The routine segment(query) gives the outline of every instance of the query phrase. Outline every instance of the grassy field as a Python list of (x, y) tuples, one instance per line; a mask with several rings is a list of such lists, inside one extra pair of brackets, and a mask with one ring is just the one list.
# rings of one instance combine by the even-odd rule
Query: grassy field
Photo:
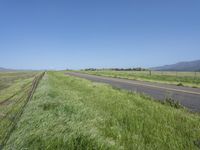
[(30, 93), (30, 89), (32, 88), (32, 84), (35, 78), (38, 73), (34, 72), (13, 72), (7, 73), (9, 72), (3, 73), (4, 72), (0, 73), (0, 147), (1, 147), (5, 144), (9, 137), (15, 125), (20, 117), (23, 108), (27, 102), (27, 99)]
[(161, 104), (141, 95), (121, 90), (115, 89), (108, 85), (91, 82), (83, 79), (67, 76), (62, 72), (47, 72), (41, 81), (32, 99), (27, 105), (16, 127), (5, 146), (4, 149), (47, 149), (52, 150), (59, 149), (81, 150), (100, 149), (104, 150), (133, 149), (149, 150), (158, 149), (174, 150), (197, 149), (200, 144), (200, 116), (197, 114), (192, 114), (183, 109), (177, 109)]
[(131, 79), (136, 80), (140, 80), (152, 82), (156, 82), (163, 83), (179, 85), (183, 86), (196, 87), (200, 88), (200, 73), (198, 72), (168, 72), (152, 71), (150, 76), (150, 72), (148, 71), (119, 71), (105, 70), (101, 70), (99, 71), (81, 71), (81, 72), (95, 75), (112, 77), (119, 78)]

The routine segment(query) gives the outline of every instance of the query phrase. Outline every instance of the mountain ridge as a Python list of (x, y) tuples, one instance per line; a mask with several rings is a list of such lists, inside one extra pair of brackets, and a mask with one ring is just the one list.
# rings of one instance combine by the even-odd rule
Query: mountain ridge
[(11, 69), (0, 67), (0, 72), (5, 71), (14, 71), (14, 69)]
[(151, 70), (160, 71), (200, 71), (200, 60), (196, 60), (192, 61), (184, 61), (169, 65), (167, 65), (156, 67), (150, 68)]

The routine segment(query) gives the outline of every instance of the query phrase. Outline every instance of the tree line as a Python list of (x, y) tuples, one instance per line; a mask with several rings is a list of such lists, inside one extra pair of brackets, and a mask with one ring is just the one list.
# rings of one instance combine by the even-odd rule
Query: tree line
[(103, 70), (107, 70), (120, 71), (147, 71), (149, 70), (144, 68), (138, 67), (136, 68), (110, 68), (104, 69), (90, 68), (83, 69), (86, 71), (97, 71), (100, 70), (98, 71)]

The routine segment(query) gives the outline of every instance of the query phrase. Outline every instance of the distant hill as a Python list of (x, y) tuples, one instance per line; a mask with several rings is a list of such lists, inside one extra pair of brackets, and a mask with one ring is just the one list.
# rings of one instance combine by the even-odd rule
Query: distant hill
[(181, 62), (175, 64), (162, 66), (158, 67), (151, 68), (152, 70), (161, 71), (200, 71), (200, 60), (194, 60), (196, 61)]
[(0, 72), (7, 71), (14, 71), (14, 69), (11, 69), (0, 67)]

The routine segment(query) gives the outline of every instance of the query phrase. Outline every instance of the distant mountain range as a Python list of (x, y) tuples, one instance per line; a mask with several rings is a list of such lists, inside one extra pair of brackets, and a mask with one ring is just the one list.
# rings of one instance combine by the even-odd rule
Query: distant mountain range
[(158, 71), (200, 71), (200, 60), (196, 60), (194, 61), (180, 62), (175, 64), (162, 66), (158, 67), (150, 68), (150, 69)]
[(0, 67), (0, 72), (7, 71), (16, 71), (13, 69), (11, 69)]

